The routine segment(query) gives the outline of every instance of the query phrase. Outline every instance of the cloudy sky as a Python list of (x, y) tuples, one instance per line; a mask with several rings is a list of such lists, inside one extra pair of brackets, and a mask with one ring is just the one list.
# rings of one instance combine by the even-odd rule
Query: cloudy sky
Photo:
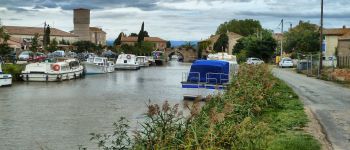
[[(145, 28), (151, 36), (158, 36), (167, 40), (198, 40), (206, 38), (215, 32), (219, 24), (232, 19), (243, 19), (248, 18), (260, 20), (263, 27), (271, 29), (279, 32), (279, 23), (283, 17), (288, 28), (290, 24), (296, 25), (299, 20), (304, 20), (319, 24), (320, 8), (320, 0), (58, 0), (0, 0), (0, 17), (3, 25), (34, 26), (42, 26), (45, 21), (53, 27), (68, 31), (73, 29), (73, 8), (91, 8), (91, 22), (90, 26), (95, 26), (102, 27), (107, 33), (107, 39), (114, 39), (120, 32), (129, 33), (134, 32), (138, 33), (142, 22), (145, 21)], [(341, 27), (344, 25), (350, 26), (350, 0), (325, 0), (325, 27)]]

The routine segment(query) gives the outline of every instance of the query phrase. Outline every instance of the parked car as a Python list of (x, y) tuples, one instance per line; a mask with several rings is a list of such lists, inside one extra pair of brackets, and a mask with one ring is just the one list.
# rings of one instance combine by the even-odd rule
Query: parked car
[(78, 57), (77, 53), (69, 51), (70, 52), (67, 52), (66, 56), (72, 58), (77, 58)]
[(262, 64), (265, 62), (258, 58), (250, 57), (252, 58), (248, 58), (246, 62), (248, 64), (255, 64), (253, 65), (258, 64)]
[(65, 55), (65, 51), (61, 50), (57, 50), (53, 52), (55, 56), (62, 57), (66, 56)]
[(31, 58), (31, 60), (34, 55), (35, 54), (31, 51), (23, 51), (23, 53), (22, 51), (18, 57), (18, 59), (22, 61), (26, 61)]
[(285, 57), (284, 59), (283, 57), (279, 63), (279, 67), (283, 68), (286, 67), (293, 67), (293, 63), (291, 58)]
[(35, 55), (35, 56), (29, 58), (28, 61), (33, 61), (37, 62), (44, 61), (47, 57), (45, 54), (40, 52), (36, 52)]

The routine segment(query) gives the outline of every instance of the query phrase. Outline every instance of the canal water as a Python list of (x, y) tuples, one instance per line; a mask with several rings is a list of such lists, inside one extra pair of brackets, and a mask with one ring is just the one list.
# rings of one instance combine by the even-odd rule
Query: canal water
[(102, 133), (112, 131), (112, 124), (123, 116), (132, 122), (133, 128), (136, 128), (136, 122), (143, 118), (143, 114), (146, 110), (146, 105), (150, 99), (152, 103), (161, 104), (166, 100), (173, 104), (178, 103), (183, 104), (183, 94), (201, 94), (211, 92), (209, 91), (200, 91), (197, 89), (182, 89), (180, 83), (182, 79), (182, 73), (188, 71), (191, 64), (172, 61), (165, 66), (142, 68), (137, 71), (118, 71), (114, 73), (88, 76), (84, 79), (73, 80), (59, 83), (29, 82), (15, 83), (12, 87), (0, 88), (0, 149), (12, 150), (23, 149), (38, 149), (42, 148), (58, 150), (61, 149), (78, 149), (78, 145), (83, 145), (93, 149), (97, 146), (88, 140), (92, 137), (88, 133)]

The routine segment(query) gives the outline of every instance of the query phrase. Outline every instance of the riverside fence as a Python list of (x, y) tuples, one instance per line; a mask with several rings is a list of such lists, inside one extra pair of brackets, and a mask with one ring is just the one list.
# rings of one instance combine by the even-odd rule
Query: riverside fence
[(345, 68), (350, 68), (350, 56), (338, 56), (337, 59), (337, 67), (342, 69)]

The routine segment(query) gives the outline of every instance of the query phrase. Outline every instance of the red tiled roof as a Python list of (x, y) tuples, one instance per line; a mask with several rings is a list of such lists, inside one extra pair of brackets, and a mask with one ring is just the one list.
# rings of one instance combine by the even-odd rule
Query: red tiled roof
[[(44, 32), (42, 27), (33, 27), (15, 26), (3, 26), (6, 31), (7, 32), (11, 35), (33, 35), (37, 33), (40, 35), (43, 35), (43, 31)], [(78, 36), (61, 30), (54, 28), (50, 28), (50, 35), (53, 36), (71, 37), (78, 37)]]
[[(149, 42), (166, 42), (166, 41), (158, 37), (146, 37), (145, 36), (144, 41)], [(128, 36), (130, 37), (123, 37), (121, 38), (121, 42), (137, 42), (138, 37), (134, 37)]]
[(101, 29), (103, 28), (93, 27), (88, 28), (91, 30), (89, 31), (100, 32), (107, 33)]
[(324, 29), (323, 32), (324, 35), (340, 35), (340, 36), (345, 34), (349, 32), (350, 32), (350, 28), (334, 28), (330, 29)]

